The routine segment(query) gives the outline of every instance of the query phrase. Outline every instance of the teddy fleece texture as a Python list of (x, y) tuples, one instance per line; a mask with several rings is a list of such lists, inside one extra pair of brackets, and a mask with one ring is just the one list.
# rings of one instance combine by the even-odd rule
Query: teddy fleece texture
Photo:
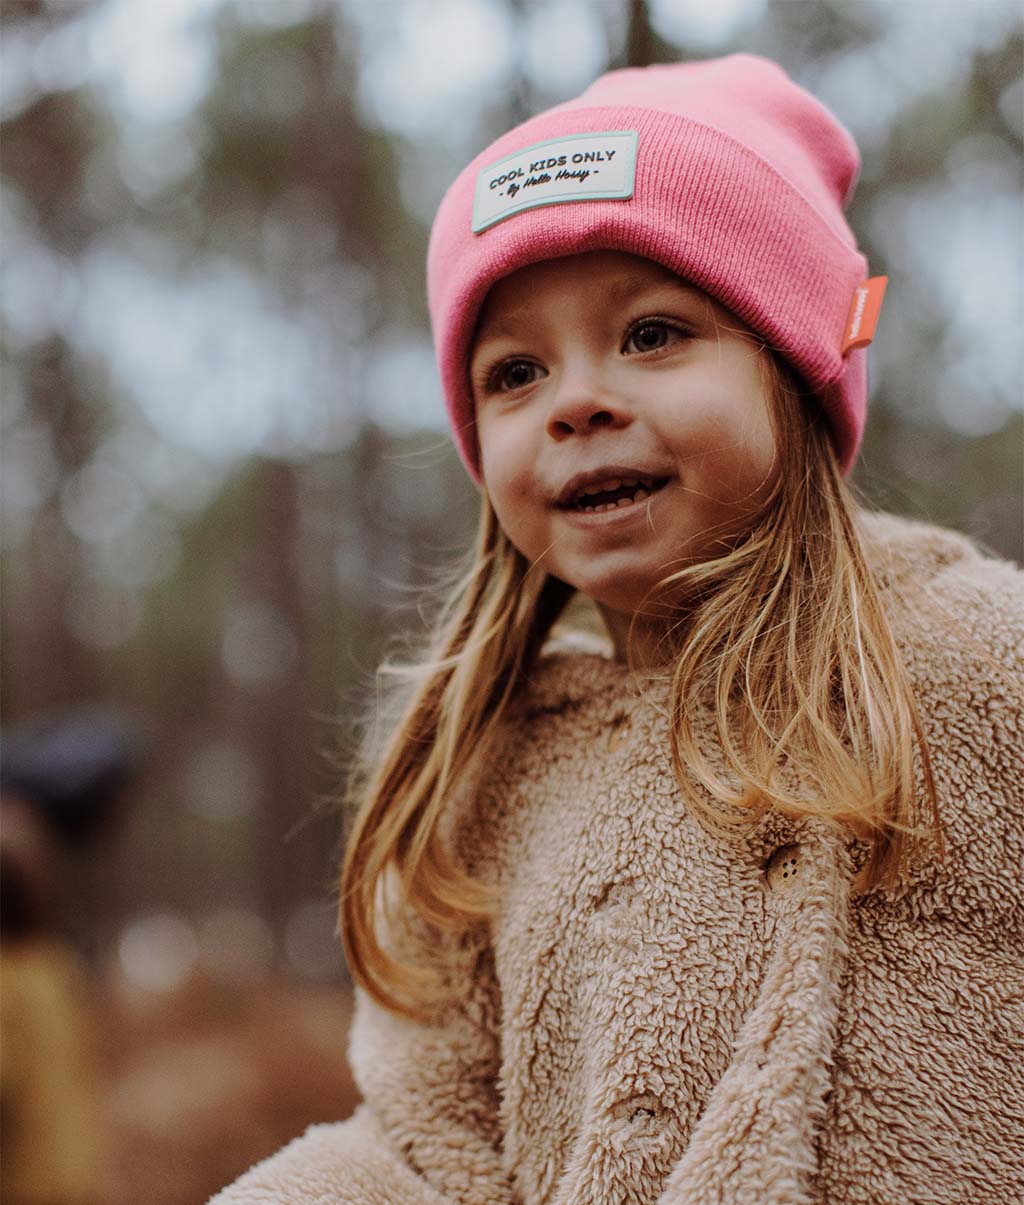
[(348, 1054), (365, 1101), (348, 1121), (315, 1126), (213, 1198), (214, 1205), (331, 1202), (383, 1205), (902, 1205), (1006, 1205), (1024, 1195), (1024, 571), (979, 550), (967, 537), (931, 525), (882, 514), (863, 516), (894, 630), (917, 696), (947, 836), (947, 861), (928, 860), (895, 893), (852, 897), (849, 884), (865, 847), (816, 820), (795, 821), (774, 815), (736, 844), (709, 835), (686, 813), (667, 756), (666, 687), (633, 682), (625, 667), (595, 652), (550, 647), (524, 692), (472, 808), (453, 809), (452, 831), (470, 867), (501, 884), (503, 906), (488, 938), (474, 933), (449, 951), (465, 994), (437, 1025), (420, 1025), (385, 1013), (359, 989)]

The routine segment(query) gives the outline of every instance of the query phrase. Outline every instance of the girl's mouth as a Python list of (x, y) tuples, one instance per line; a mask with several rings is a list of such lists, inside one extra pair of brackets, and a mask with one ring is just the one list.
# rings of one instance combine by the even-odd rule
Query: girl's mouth
[(562, 508), (570, 513), (583, 514), (602, 514), (622, 510), (627, 510), (657, 493), (668, 483), (668, 477), (642, 480), (626, 478), (616, 481), (611, 481), (603, 484), (610, 487), (580, 494), (570, 503)]
[(604, 491), (596, 495), (585, 495), (569, 505), (560, 508), (564, 517), (575, 526), (586, 527), (604, 527), (642, 521), (646, 518), (652, 499), (661, 492), (670, 479), (666, 477), (655, 479), (648, 488), (637, 483), (631, 486), (623, 484), (613, 491)]

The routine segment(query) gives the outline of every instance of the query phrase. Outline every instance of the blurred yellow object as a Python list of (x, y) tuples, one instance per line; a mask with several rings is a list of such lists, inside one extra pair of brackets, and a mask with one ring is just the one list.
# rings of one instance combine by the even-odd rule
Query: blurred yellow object
[(0, 953), (0, 1101), (2, 1105), (2, 1159), (0, 1163), (0, 1195), (5, 1205), (94, 1205), (102, 1200), (106, 1157), (102, 1092), (95, 1062), (93, 1029), (89, 1006), (91, 987), (78, 955), (58, 938), (41, 936), (5, 943)]

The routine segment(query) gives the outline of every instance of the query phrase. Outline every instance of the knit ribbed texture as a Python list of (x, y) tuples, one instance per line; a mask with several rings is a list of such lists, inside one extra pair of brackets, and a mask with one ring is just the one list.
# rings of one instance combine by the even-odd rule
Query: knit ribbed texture
[[(826, 412), (844, 474), (851, 470), (861, 443), (866, 411), (866, 350), (859, 349), (840, 355), (844, 328), (856, 288), (867, 278), (867, 264), (843, 215), (859, 171), (859, 155), (850, 135), (825, 106), (793, 82), (777, 64), (755, 55), (738, 54), (715, 60), (612, 71), (601, 77), (580, 97), (537, 115), (491, 143), (458, 175), (441, 202), (431, 233), (427, 269), (429, 305), (440, 374), (457, 447), (474, 481), (481, 480), (468, 368), (470, 345), (480, 307), (494, 282), (522, 267), (546, 259), (599, 249), (619, 250), (650, 258), (700, 287), (733, 312), (797, 369)], [(634, 191), (629, 199), (586, 199), (548, 203), (514, 213), (476, 234), (470, 229), (478, 171), (501, 158), (554, 138), (612, 130), (638, 131)]]

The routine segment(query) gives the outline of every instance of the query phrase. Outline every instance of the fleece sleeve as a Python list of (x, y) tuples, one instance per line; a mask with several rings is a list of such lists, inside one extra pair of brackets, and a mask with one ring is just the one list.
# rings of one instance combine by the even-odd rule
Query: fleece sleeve
[(398, 1154), (371, 1109), (364, 1104), (345, 1122), (312, 1125), (305, 1133), (256, 1166), (211, 1199), (210, 1205), (353, 1205), (449, 1205), (453, 1199), (437, 1191)]
[(503, 1170), (497, 1080), (500, 1069), (499, 1000), (490, 945), (482, 939), (463, 940), (458, 972), (466, 977), (466, 989), (435, 1024), (416, 1023), (381, 1008), (358, 987), (348, 1051), (353, 1074), (365, 1100), (345, 1122), (316, 1125), (213, 1198), (209, 1205), (374, 1205), (513, 1205), (513, 1189)]

